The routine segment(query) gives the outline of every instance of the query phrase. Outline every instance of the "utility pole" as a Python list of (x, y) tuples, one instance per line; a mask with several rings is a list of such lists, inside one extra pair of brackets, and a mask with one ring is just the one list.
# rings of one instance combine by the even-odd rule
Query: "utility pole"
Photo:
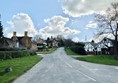
[(87, 42), (87, 36), (85, 34), (85, 42)]

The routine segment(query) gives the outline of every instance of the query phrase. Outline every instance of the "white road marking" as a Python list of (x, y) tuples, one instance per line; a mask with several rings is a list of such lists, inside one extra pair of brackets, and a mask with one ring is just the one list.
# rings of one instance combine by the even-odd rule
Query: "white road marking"
[(78, 70), (76, 71), (80, 73), (81, 73), (81, 74), (90, 79), (94, 81), (97, 81), (95, 79), (85, 74)]
[(92, 71), (98, 71), (100, 69), (94, 68), (95, 69), (90, 69), (90, 68), (84, 65), (81, 65), (81, 66), (94, 73), (96, 73)]
[[(81, 74), (90, 79), (94, 81), (97, 81), (95, 79), (85, 74), (78, 70), (76, 71), (80, 73), (81, 73)], [(65, 64), (72, 68), (72, 67), (69, 63), (65, 62)], [(87, 68), (86, 65), (85, 67)]]
[(72, 68), (72, 67), (69, 63), (65, 62), (65, 64)]

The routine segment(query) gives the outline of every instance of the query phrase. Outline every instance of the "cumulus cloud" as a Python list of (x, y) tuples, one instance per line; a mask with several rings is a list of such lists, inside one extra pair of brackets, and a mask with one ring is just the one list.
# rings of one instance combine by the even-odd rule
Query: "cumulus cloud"
[(64, 13), (70, 15), (68, 16), (77, 17), (84, 15), (87, 15), (95, 13), (98, 13), (99, 11), (99, 13), (104, 11), (104, 9), (105, 11), (107, 7), (109, 7), (112, 2), (116, 2), (116, 0), (63, 0), (62, 3), (62, 8)]
[(11, 37), (14, 31), (16, 31), (18, 36), (23, 36), (24, 35), (24, 31), (28, 31), (28, 35), (31, 36), (32, 36), (38, 32), (36, 31), (33, 23), (29, 15), (25, 13), (19, 13), (15, 15), (14, 15), (11, 20), (7, 22), (10, 26), (11, 27), (9, 27), (4, 30), (5, 36), (10, 37)]
[(79, 42), (79, 38), (77, 37), (75, 37), (71, 40), (74, 42)]
[(86, 26), (87, 28), (85, 29), (93, 29), (97, 28), (97, 23), (93, 22), (94, 21), (90, 21)]
[(69, 20), (70, 19), (65, 17), (59, 16), (55, 16), (44, 20), (44, 22), (48, 24), (49, 25), (39, 30), (39, 33), (40, 37), (45, 38), (52, 36), (56, 36), (55, 37), (58, 35), (64, 35), (62, 36), (70, 35), (71, 33), (71, 35), (75, 34), (79, 34), (80, 32), (80, 31), (73, 29), (72, 29), (68, 27), (66, 27), (66, 25)]

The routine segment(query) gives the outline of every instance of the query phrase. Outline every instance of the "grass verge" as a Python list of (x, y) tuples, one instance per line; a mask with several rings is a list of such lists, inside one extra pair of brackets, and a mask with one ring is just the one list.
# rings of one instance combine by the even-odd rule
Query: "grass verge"
[(65, 50), (67, 54), (68, 55), (72, 56), (77, 55), (78, 55), (78, 54), (74, 52), (69, 48), (65, 48)]
[(50, 48), (47, 50), (35, 52), (38, 54), (49, 54), (55, 51), (57, 48)]
[(113, 59), (111, 56), (99, 55), (95, 56), (92, 56), (80, 57), (75, 58), (82, 61), (85, 61), (95, 63), (101, 64), (110, 65), (118, 66), (118, 60)]
[[(0, 61), (0, 83), (10, 83), (19, 76), (28, 70), (43, 58), (39, 57), (40, 56), (25, 56), (27, 57), (17, 58), (9, 60)], [(13, 71), (8, 73), (4, 73), (4, 69), (7, 67), (10, 66), (13, 68)]]

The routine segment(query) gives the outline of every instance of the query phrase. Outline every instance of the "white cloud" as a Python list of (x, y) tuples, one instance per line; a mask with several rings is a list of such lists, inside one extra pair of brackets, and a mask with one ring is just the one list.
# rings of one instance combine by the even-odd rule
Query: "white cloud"
[(31, 36), (32, 36), (37, 33), (37, 32), (34, 27), (34, 25), (29, 15), (25, 13), (19, 13), (15, 15), (14, 15), (11, 20), (7, 22), (10, 26), (11, 27), (9, 27), (4, 30), (5, 36), (10, 37), (11, 37), (14, 31), (16, 31), (18, 36), (23, 36), (24, 35), (24, 31), (28, 31), (28, 35)]
[(87, 28), (85, 29), (93, 29), (97, 28), (97, 23), (93, 22), (94, 21), (90, 21), (86, 26)]
[(70, 19), (65, 17), (59, 16), (55, 16), (48, 19), (45, 19), (44, 22), (45, 22), (49, 25), (39, 30), (39, 33), (40, 37), (45, 38), (52, 36), (53, 36), (57, 37), (55, 36), (60, 35), (66, 36), (71, 34), (71, 35), (75, 34), (79, 34), (80, 32), (80, 31), (73, 29), (68, 28), (70, 27), (66, 27), (66, 25), (69, 20)]
[(79, 42), (79, 38), (77, 37), (75, 37), (71, 40), (74, 42)]
[(116, 2), (116, 0), (63, 0), (62, 3), (62, 8), (65, 14), (69, 14), (67, 15), (74, 17), (78, 17), (83, 15), (87, 15), (95, 13), (98, 13), (99, 11), (99, 13), (104, 11), (104, 9), (105, 11), (107, 7), (109, 7), (112, 2)]
[(80, 0), (83, 2), (85, 2), (85, 0)]

